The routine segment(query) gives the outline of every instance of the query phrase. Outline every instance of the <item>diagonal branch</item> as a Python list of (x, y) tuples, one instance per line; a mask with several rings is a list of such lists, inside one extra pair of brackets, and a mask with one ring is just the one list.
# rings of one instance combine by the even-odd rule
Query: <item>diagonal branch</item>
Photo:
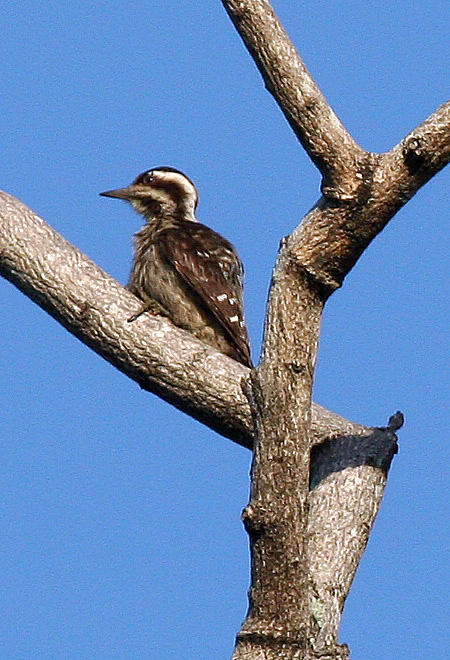
[(345, 276), (368, 245), (400, 208), (433, 176), (450, 161), (450, 103), (444, 104), (389, 152), (381, 155), (364, 151), (349, 134), (323, 96), (274, 12), (268, 0), (221, 0), (242, 39), (259, 69), (268, 89), (277, 102), (299, 140), (323, 176), (322, 190), (325, 198), (319, 201), (319, 211), (300, 227), (305, 237), (312, 239), (312, 244), (304, 240), (308, 255), (305, 267), (323, 282), (330, 284), (332, 290), (341, 284)]
[(419, 189), (450, 162), (450, 101), (442, 105), (423, 122), (412, 131), (391, 150), (381, 156), (379, 164), (374, 173), (374, 195), (370, 205), (373, 214), (388, 221)]
[[(219, 433), (248, 448), (253, 446), (253, 426), (249, 404), (242, 390), (242, 383), (248, 375), (248, 369), (175, 327), (164, 318), (145, 315), (131, 325), (126, 320), (141, 305), (132, 295), (19, 201), (6, 193), (0, 193), (0, 273), (38, 304), (78, 338), (143, 388), (154, 393)], [(357, 514), (346, 520), (346, 534), (363, 526), (364, 534), (358, 536), (364, 545), (373, 516), (373, 498), (362, 496), (371, 494), (374, 484), (378, 484), (377, 493), (381, 497), (386, 475), (370, 467), (375, 447), (379, 447), (380, 461), (389, 464), (389, 436), (381, 429), (371, 429), (352, 423), (313, 403), (311, 411), (312, 421), (311, 442), (321, 448), (315, 459), (311, 479), (310, 523), (315, 531), (321, 528), (320, 540), (310, 552), (312, 561), (321, 566), (336, 559), (333, 544), (337, 531), (326, 526), (326, 521), (339, 515), (341, 493), (346, 489), (348, 497), (361, 503)], [(323, 627), (329, 636), (335, 634), (339, 612), (355, 571), (352, 567), (345, 573), (340, 593), (331, 585), (333, 608), (326, 608), (330, 584), (319, 572), (315, 584), (315, 599), (324, 614)], [(369, 469), (369, 477), (361, 494), (361, 479), (351, 479), (354, 470)], [(356, 467), (348, 458), (348, 445), (358, 447), (359, 463)], [(384, 447), (388, 440), (387, 454)]]
[[(249, 405), (240, 383), (250, 373), (247, 368), (209, 347), (163, 318), (146, 314), (130, 325), (126, 320), (141, 306), (136, 298), (17, 199), (5, 193), (0, 193), (0, 274), (9, 280), (82, 341), (143, 388), (154, 393), (219, 433), (248, 448), (253, 445), (253, 427)], [(320, 406), (313, 405), (313, 443), (319, 443), (331, 438), (372, 433), (372, 429), (352, 423)]]
[[(388, 154), (378, 155), (363, 151), (347, 132), (318, 89), (266, 0), (222, 0), (271, 91), (308, 154), (323, 174), (323, 196), (301, 225), (284, 242), (273, 278), (262, 363), (252, 374), (252, 404), (258, 435), (255, 457), (252, 500), (244, 516), (252, 541), (254, 577), (250, 615), (241, 631), (235, 657), (248, 659), (247, 650), (270, 646), (278, 658), (276, 645), (290, 648), (291, 657), (310, 644), (315, 656), (347, 654), (337, 643), (337, 631), (343, 604), (380, 503), (395, 442), (396, 420), (386, 429), (363, 429), (310, 403), (311, 390), (321, 312), (329, 295), (337, 288), (367, 246), (402, 205), (449, 160), (449, 105), (443, 106)], [(0, 193), (0, 271), (81, 340), (141, 385), (222, 434), (247, 447), (254, 445), (250, 409), (241, 389), (249, 371), (163, 320), (145, 315), (133, 325), (125, 321), (138, 307), (136, 299), (13, 197)], [(314, 450), (310, 469), (311, 444), (322, 443)]]
[(327, 102), (307, 70), (301, 58), (273, 10), (268, 0), (221, 0), (224, 6), (255, 62), (269, 91), (274, 97), (299, 140), (323, 176), (323, 191), (330, 197), (341, 199), (351, 197), (356, 183), (354, 174), (358, 166), (358, 162), (364, 158), (365, 152), (352, 138)]

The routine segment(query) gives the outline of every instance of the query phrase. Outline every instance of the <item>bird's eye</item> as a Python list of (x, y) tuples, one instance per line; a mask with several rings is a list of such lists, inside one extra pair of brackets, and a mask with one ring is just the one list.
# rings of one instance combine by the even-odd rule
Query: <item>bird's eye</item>
[(149, 184), (153, 182), (155, 177), (154, 176), (153, 171), (150, 171), (146, 173), (144, 177), (144, 182), (145, 184)]

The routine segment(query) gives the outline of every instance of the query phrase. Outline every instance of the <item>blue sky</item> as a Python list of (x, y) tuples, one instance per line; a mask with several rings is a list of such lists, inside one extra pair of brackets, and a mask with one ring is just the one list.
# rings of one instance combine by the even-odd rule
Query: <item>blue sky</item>
[[(3, 660), (162, 660), (230, 657), (235, 634), (247, 610), (248, 542), (238, 516), (247, 501), (250, 454), (145, 392), (89, 350), (3, 279), (0, 298), (2, 397), (0, 498), (2, 609), (0, 647)], [(319, 175), (301, 150), (218, 1), (146, 3), (105, 2), (87, 3), (23, 1), (2, 11), (0, 49), (2, 188), (17, 196), (122, 283), (127, 280), (131, 256), (131, 237), (140, 221), (125, 204), (99, 197), (97, 192), (128, 184), (140, 170), (166, 164), (186, 171), (200, 190), (199, 219), (228, 237), (237, 247), (246, 266), (246, 308), (254, 356), (258, 357), (268, 282), (280, 238), (291, 230), (318, 197)], [(316, 401), (357, 422), (382, 426), (397, 408), (407, 416), (384, 501), (346, 607), (341, 634), (356, 660), (444, 659), (448, 629), (448, 549), (450, 542), (448, 480), (448, 197), (450, 170), (445, 170), (419, 192), (374, 242), (326, 307), (315, 390)], [(320, 87), (350, 131), (364, 147), (378, 152), (388, 149), (448, 98), (450, 73), (449, 42), (450, 6), (443, 2), (350, 2), (277, 0), (274, 5)]]

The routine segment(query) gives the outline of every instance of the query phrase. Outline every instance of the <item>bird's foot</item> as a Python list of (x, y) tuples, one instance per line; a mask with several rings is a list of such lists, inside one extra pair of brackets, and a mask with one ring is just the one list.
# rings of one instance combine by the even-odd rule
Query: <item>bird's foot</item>
[(166, 315), (163, 309), (157, 302), (152, 300), (148, 302), (136, 313), (127, 319), (129, 323), (133, 322), (140, 317), (144, 313), (148, 312), (154, 315)]

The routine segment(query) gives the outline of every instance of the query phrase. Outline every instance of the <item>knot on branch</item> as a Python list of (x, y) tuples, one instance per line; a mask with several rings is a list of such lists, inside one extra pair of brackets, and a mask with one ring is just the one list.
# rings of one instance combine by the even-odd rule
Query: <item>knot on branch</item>
[(406, 138), (403, 148), (403, 158), (410, 174), (413, 175), (421, 168), (426, 165), (429, 152), (425, 145), (422, 145), (421, 141), (417, 138)]
[(334, 644), (328, 647), (318, 648), (314, 648), (314, 656), (312, 657), (322, 660), (329, 660), (348, 659), (350, 654), (349, 647), (345, 644), (342, 645)]
[(94, 317), (94, 308), (92, 304), (87, 300), (85, 300), (80, 303), (79, 308), (78, 314), (76, 318), (77, 325), (81, 327), (85, 327), (85, 324), (89, 324)]
[[(304, 250), (304, 244), (290, 246), (286, 244), (285, 255), (285, 264), (286, 272), (291, 275), (299, 282), (306, 282), (311, 291), (315, 291), (319, 298), (323, 300), (327, 299), (340, 287), (342, 282), (337, 280), (336, 273), (330, 271), (328, 267), (329, 265), (326, 259), (322, 259), (318, 254), (313, 255)], [(293, 372), (295, 370), (291, 365)]]
[(263, 518), (266, 516), (266, 512), (262, 509), (251, 504), (250, 504), (242, 510), (241, 519), (248, 534), (254, 535), (259, 534), (266, 528), (266, 524)]
[(248, 534), (251, 540), (254, 541), (263, 534), (268, 532), (270, 529), (270, 533), (277, 534), (283, 521), (275, 512), (259, 505), (251, 502), (244, 509), (241, 515), (241, 519)]

